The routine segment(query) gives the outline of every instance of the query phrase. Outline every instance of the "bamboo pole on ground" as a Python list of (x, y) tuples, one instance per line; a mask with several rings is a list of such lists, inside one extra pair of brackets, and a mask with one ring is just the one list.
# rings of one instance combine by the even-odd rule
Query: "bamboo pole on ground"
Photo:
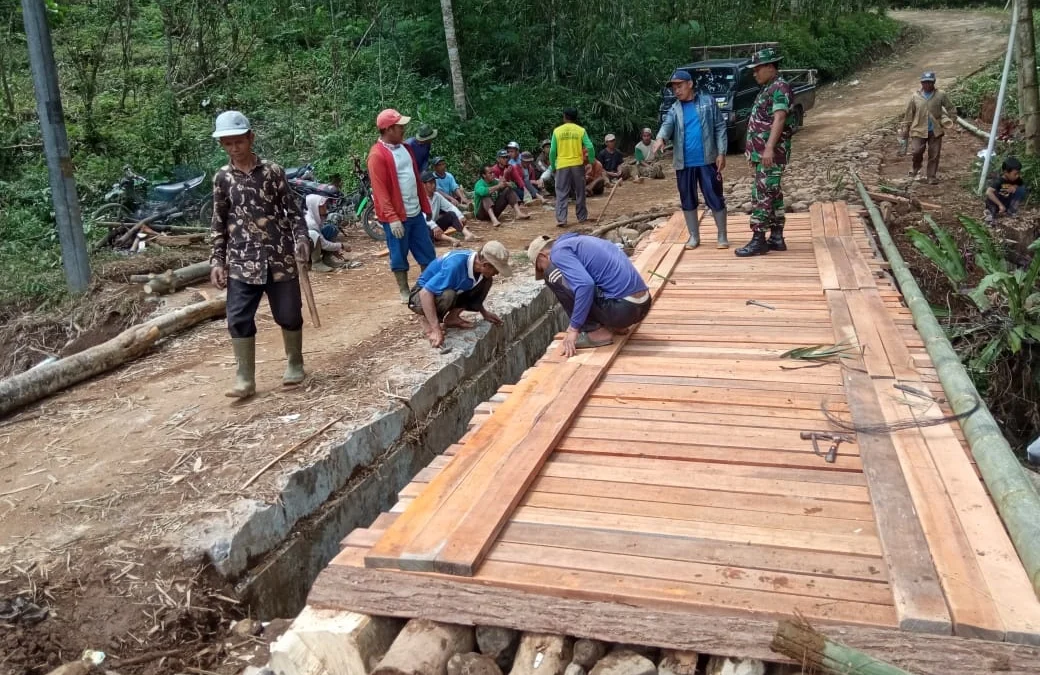
[(962, 127), (976, 136), (984, 140), (988, 140), (989, 134), (975, 125), (958, 116), (957, 121)]
[[(975, 412), (960, 420), (961, 427), (986, 486), (1008, 531), (1036, 593), (1040, 598), (1040, 496), (1025, 473), (987, 406), (983, 402)], [(853, 172), (852, 177), (869, 213), (882, 248), (934, 366), (952, 408), (956, 414), (968, 414), (982, 398), (934, 315), (928, 302), (902, 257), (880, 213), (857, 175)]]
[(67, 387), (114, 368), (145, 353), (159, 340), (203, 321), (225, 315), (227, 298), (222, 297), (189, 305), (128, 329), (104, 343), (46, 365), (0, 380), (0, 416), (62, 390)]
[(860, 651), (832, 641), (803, 621), (781, 620), (771, 644), (771, 649), (792, 659), (806, 671), (826, 675), (845, 675), (849, 673), (860, 675), (911, 675), (906, 671), (872, 657)]

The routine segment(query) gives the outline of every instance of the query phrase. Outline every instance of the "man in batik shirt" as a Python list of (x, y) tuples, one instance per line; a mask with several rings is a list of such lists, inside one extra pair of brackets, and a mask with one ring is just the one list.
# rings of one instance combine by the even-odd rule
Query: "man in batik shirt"
[(736, 256), (743, 257), (767, 254), (770, 250), (783, 252), (787, 248), (783, 236), (785, 220), (783, 195), (781, 185), (783, 170), (789, 160), (794, 121), (789, 116), (792, 100), (791, 86), (780, 77), (777, 65), (782, 58), (776, 49), (767, 48), (758, 51), (746, 67), (753, 68), (756, 81), (762, 87), (753, 105), (747, 128), (745, 154), (754, 172), (755, 180), (752, 192), (752, 212), (750, 221), (753, 237), (749, 243), (735, 251)]
[(254, 136), (246, 117), (238, 111), (227, 111), (216, 118), (214, 136), (229, 156), (229, 162), (214, 175), (213, 184), (211, 282), (219, 288), (227, 288), (227, 320), (237, 364), (236, 383), (225, 395), (235, 398), (246, 398), (255, 394), (255, 314), (263, 294), (267, 295), (274, 320), (281, 327), (288, 364), (283, 377), (283, 385), (297, 385), (303, 381), (302, 332), (303, 320), (297, 261), (305, 263), (310, 259), (310, 241), (304, 215), (290, 194), (283, 168), (272, 162), (259, 158), (253, 151)]

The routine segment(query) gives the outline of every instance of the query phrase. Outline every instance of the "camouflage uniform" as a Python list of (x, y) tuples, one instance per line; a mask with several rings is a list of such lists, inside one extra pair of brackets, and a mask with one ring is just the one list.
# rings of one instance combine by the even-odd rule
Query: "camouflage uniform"
[(791, 110), (792, 90), (788, 83), (779, 76), (760, 90), (754, 104), (748, 122), (745, 152), (746, 159), (753, 164), (755, 181), (752, 193), (751, 229), (756, 232), (763, 232), (770, 228), (783, 227), (785, 222), (785, 210), (781, 182), (783, 171), (789, 159), (794, 122), (789, 114), (786, 119), (783, 130), (774, 150), (774, 165), (768, 168), (761, 163), (761, 155), (765, 151), (771, 130), (774, 112)]

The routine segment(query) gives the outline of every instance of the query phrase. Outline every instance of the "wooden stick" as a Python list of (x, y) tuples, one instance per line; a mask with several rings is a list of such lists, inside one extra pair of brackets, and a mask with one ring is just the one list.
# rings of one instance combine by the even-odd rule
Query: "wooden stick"
[(145, 293), (159, 295), (170, 293), (196, 282), (204, 280), (210, 276), (210, 262), (206, 260), (180, 268), (167, 271), (148, 280), (143, 287)]
[(252, 476), (240, 487), (240, 491), (245, 490), (257, 479), (270, 468), (317, 437), (343, 418), (347, 414), (346, 413), (328, 422), (322, 427), (285, 451), (266, 464)]
[(307, 270), (302, 262), (297, 261), (297, 267), (301, 286), (307, 303), (313, 326), (317, 329), (321, 327), (320, 319), (318, 315), (314, 298)]
[(601, 237), (606, 233), (624, 226), (646, 221), (665, 216), (670, 215), (670, 211), (653, 211), (647, 213), (625, 218), (608, 224), (595, 229), (588, 233), (591, 236)]
[(848, 673), (856, 673), (860, 675), (911, 675), (905, 671), (892, 665), (873, 658), (860, 651), (832, 641), (816, 631), (805, 621), (781, 620), (771, 645), (771, 649), (794, 660), (806, 670), (827, 675), (844, 675)]
[(611, 190), (607, 200), (602, 209), (596, 221), (597, 222), (601, 221), (608, 207), (611, 202), (615, 192), (617, 188), (624, 180), (619, 178), (619, 179), (614, 185)]

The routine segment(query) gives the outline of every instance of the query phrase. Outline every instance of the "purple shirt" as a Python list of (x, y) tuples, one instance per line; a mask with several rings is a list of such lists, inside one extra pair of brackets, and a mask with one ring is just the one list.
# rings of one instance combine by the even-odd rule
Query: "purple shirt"
[(646, 283), (627, 256), (612, 243), (597, 237), (569, 233), (560, 237), (552, 246), (549, 259), (561, 272), (575, 294), (574, 310), (570, 319), (570, 326), (579, 330), (585, 324), (598, 289), (606, 299), (619, 299), (648, 290)]

